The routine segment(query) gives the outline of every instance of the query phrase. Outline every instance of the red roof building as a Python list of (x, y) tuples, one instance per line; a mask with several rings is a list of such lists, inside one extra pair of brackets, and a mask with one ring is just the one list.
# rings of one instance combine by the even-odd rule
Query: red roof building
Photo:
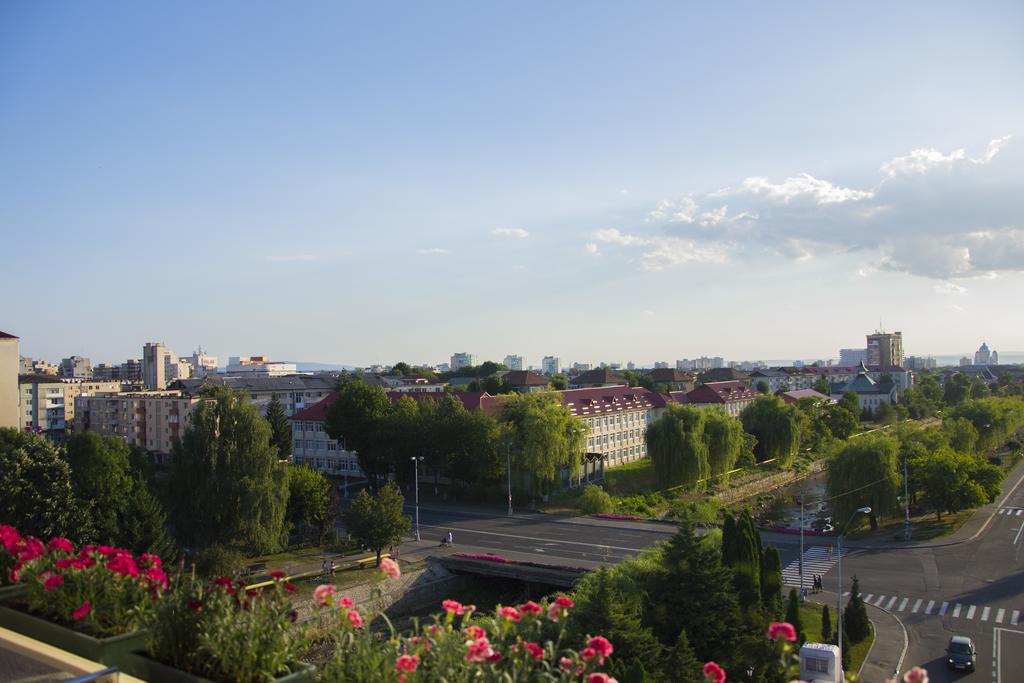
[(761, 394), (743, 381), (725, 381), (705, 383), (686, 394), (687, 402), (695, 407), (722, 406), (730, 415), (738, 415), (745, 407), (753, 402)]

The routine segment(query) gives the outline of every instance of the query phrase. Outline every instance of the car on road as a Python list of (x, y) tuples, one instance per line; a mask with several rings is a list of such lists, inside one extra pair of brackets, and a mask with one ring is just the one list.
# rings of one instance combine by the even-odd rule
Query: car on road
[(947, 667), (950, 669), (963, 669), (967, 671), (975, 671), (976, 651), (974, 644), (970, 638), (963, 636), (952, 636), (946, 649), (947, 657)]

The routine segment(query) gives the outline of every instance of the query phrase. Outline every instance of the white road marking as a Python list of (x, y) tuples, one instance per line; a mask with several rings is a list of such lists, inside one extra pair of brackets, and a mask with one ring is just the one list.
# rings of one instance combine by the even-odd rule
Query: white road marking
[(1023, 512), (1024, 514), (1024, 510), (1018, 510), (1017, 509), (1016, 516), (1020, 516)]
[(995, 623), (1002, 623), (1005, 615), (1005, 608), (999, 608), (996, 614), (995, 619)]
[(897, 596), (893, 596), (887, 604), (885, 608), (887, 611), (891, 611), (894, 604), (898, 598)]
[(989, 606), (985, 606), (982, 611), (982, 613), (980, 619), (982, 621), (987, 621), (990, 614), (990, 608)]
[(1010, 623), (1015, 626), (1018, 625), (1019, 618), (1020, 614), (1020, 610), (1013, 610)]
[(948, 602), (944, 601), (941, 606), (940, 609), (939, 614), (940, 616), (944, 616), (948, 608), (949, 604)]
[(1006, 509), (1005, 508), (1001, 508), (998, 512), (999, 515), (1002, 515), (1006, 513)]
[(922, 599), (918, 599), (915, 603), (912, 609), (912, 613), (916, 613), (918, 612), (923, 601)]
[(930, 600), (927, 605), (925, 609), (925, 614), (929, 614), (930, 615), (935, 604), (935, 600)]
[(880, 607), (882, 603), (885, 600), (886, 596), (882, 594), (874, 604), (876, 607)]
[[(874, 596), (873, 594), (869, 594), (862, 600), (866, 603), (872, 602), (871, 601)], [(845, 634), (845, 629), (844, 632)]]
[(1022, 531), (1024, 531), (1024, 522), (1022, 522), (1021, 526), (1018, 531), (1014, 540), (1014, 546), (1020, 540)]
[(909, 598), (904, 598), (898, 608), (898, 611), (903, 612), (905, 609), (908, 603)]
[(965, 618), (970, 620), (973, 619), (976, 611), (976, 606), (974, 605), (970, 605), (968, 611)]
[(953, 613), (953, 617), (956, 618), (960, 616), (961, 609), (961, 605), (960, 603), (956, 603)]

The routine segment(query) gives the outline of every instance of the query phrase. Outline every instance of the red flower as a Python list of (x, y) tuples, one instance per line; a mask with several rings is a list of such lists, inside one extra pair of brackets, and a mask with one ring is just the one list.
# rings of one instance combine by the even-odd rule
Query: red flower
[(611, 655), (613, 653), (614, 649), (611, 643), (604, 636), (598, 636), (591, 638), (588, 642), (588, 647), (593, 648), (598, 654), (603, 664), (603, 658)]
[(166, 573), (160, 567), (152, 566), (145, 571), (145, 578), (152, 584), (160, 586), (162, 588), (166, 588), (168, 584)]
[(420, 662), (419, 656), (415, 655), (402, 655), (396, 659), (394, 667), (397, 672), (411, 672), (416, 671)]
[(117, 553), (116, 549), (111, 546), (107, 545), (101, 545), (96, 548), (96, 551), (100, 554), (106, 556), (112, 556)]
[(188, 603), (187, 608), (193, 610), (197, 611), (203, 607), (203, 602), (199, 600), (195, 600)]
[(568, 671), (572, 669), (574, 665), (573, 660), (567, 657), (562, 657), (559, 661), (559, 668), (563, 670)]
[(231, 579), (226, 577), (219, 577), (214, 580), (215, 584), (222, 586), (231, 586)]
[(725, 683), (726, 679), (726, 674), (725, 670), (713, 661), (709, 661), (704, 666), (703, 671), (708, 683)]
[(286, 582), (282, 584), (284, 589), (288, 592), (293, 593), (297, 591), (298, 590), (295, 585), (291, 583)]
[(520, 612), (525, 615), (535, 615), (540, 614), (542, 610), (541, 606), (536, 603), (532, 601), (528, 601), (519, 607)]
[(494, 654), (490, 644), (486, 637), (482, 637), (474, 640), (466, 641), (466, 647), (467, 651), (464, 657), (464, 661), (485, 661)]
[(445, 611), (458, 615), (462, 615), (465, 611), (461, 603), (457, 601), (449, 599), (447, 599), (442, 602), (442, 606)]
[(340, 607), (350, 609), (355, 607), (355, 604), (353, 600), (346, 596), (342, 596), (338, 601)]
[(87, 615), (91, 611), (92, 607), (90, 601), (84, 601), (73, 613), (73, 618), (75, 621), (79, 620)]
[(70, 541), (65, 538), (59, 537), (53, 537), (47, 545), (47, 548), (51, 550), (60, 550), (70, 554), (74, 553), (74, 548)]
[(508, 620), (517, 622), (521, 620), (521, 616), (518, 610), (513, 607), (503, 607), (498, 610), (498, 615)]
[(591, 647), (587, 647), (580, 651), (581, 658), (585, 661), (589, 661), (594, 658), (598, 656), (598, 652)]
[(615, 679), (610, 677), (607, 673), (595, 672), (589, 675), (587, 679), (587, 683), (616, 683)]
[(570, 608), (574, 606), (574, 602), (569, 598), (565, 596), (559, 596), (555, 599), (555, 603), (561, 607), (566, 608)]
[(782, 639), (793, 642), (797, 641), (797, 634), (794, 627), (790, 624), (786, 622), (775, 622), (770, 625), (767, 635), (769, 639), (777, 640)]
[(285, 577), (285, 573), (281, 571), (277, 570), (274, 571), (270, 573), (270, 575), (275, 580), (284, 578)]
[(486, 637), (486, 632), (481, 626), (473, 625), (463, 629), (463, 633), (475, 640), (478, 640)]
[(504, 658), (502, 654), (498, 652), (492, 652), (488, 657), (487, 655), (486, 661), (490, 663), (496, 663), (500, 661)]
[(140, 574), (139, 569), (134, 559), (131, 555), (118, 554), (111, 557), (107, 563), (107, 568), (116, 573), (136, 577)]
[(364, 623), (363, 619), (358, 611), (352, 608), (346, 615), (349, 621), (354, 628), (361, 628)]
[(159, 556), (147, 553), (142, 553), (139, 557), (140, 560), (149, 567), (153, 567), (162, 568), (162, 562)]
[(45, 591), (49, 591), (54, 589), (60, 586), (63, 582), (63, 577), (58, 574), (50, 574), (46, 579), (43, 586)]
[(544, 656), (544, 652), (543, 648), (536, 643), (532, 642), (524, 642), (523, 645), (531, 654), (535, 659), (542, 659)]
[(76, 561), (72, 558), (59, 558), (55, 563), (56, 568), (61, 569), (66, 569), (72, 566)]

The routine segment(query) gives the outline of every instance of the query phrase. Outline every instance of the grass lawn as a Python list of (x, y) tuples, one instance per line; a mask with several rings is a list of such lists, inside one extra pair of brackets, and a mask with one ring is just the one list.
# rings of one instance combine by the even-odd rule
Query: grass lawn
[(652, 462), (649, 458), (644, 458), (618, 467), (606, 469), (604, 487), (612, 496), (625, 496), (656, 491), (664, 487), (663, 482), (659, 481)]
[[(976, 510), (970, 509), (951, 514), (944, 514), (941, 520), (937, 521), (934, 512), (912, 516), (911, 521), (913, 535), (911, 540), (930, 540), (951, 534), (961, 527)], [(903, 517), (894, 517), (882, 521), (877, 530), (873, 531), (867, 526), (852, 532), (846, 536), (851, 539), (864, 540), (895, 541), (903, 541)]]
[[(821, 617), (823, 605), (808, 601), (801, 604), (801, 619), (806, 639), (810, 642), (821, 642)], [(847, 673), (859, 671), (870, 649), (874, 639), (873, 624), (870, 636), (863, 641), (852, 646), (850, 652), (850, 666)], [(834, 605), (829, 605), (832, 631), (836, 630), (836, 611)]]

